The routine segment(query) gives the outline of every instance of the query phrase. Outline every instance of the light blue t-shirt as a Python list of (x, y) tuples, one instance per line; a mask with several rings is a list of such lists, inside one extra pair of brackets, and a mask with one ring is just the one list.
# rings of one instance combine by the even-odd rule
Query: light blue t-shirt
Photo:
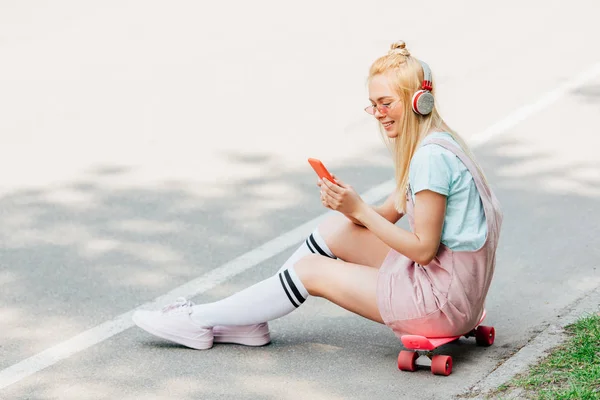
[(415, 194), (423, 190), (430, 190), (447, 196), (446, 212), (442, 231), (441, 242), (452, 250), (457, 251), (473, 251), (478, 249), (484, 244), (487, 233), (487, 226), (482, 202), (471, 174), (467, 168), (455, 154), (437, 144), (427, 143), (428, 139), (439, 138), (447, 140), (459, 147), (458, 143), (447, 132), (434, 132), (427, 136), (416, 151), (410, 163), (409, 178), (413, 201), (415, 201)]

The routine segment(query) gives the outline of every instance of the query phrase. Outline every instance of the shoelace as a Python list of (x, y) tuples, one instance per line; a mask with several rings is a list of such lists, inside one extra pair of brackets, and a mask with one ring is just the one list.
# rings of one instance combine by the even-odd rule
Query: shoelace
[(174, 311), (179, 312), (186, 310), (191, 310), (191, 308), (194, 304), (194, 303), (188, 300), (183, 297), (178, 297), (175, 302), (167, 305), (168, 306), (163, 307), (162, 312), (165, 313)]

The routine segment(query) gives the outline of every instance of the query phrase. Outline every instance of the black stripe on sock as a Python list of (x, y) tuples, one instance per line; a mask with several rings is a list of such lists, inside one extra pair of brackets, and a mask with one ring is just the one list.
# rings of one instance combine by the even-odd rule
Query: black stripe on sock
[(305, 299), (298, 290), (291, 277), (287, 268), (284, 272), (284, 274), (288, 283), (290, 288), (300, 303), (301, 305), (305, 300)]
[[(287, 288), (284, 283), (281, 273), (280, 272), (279, 277), (280, 281), (283, 288), (288, 298), (293, 305), (297, 308), (299, 307), (299, 305), (295, 303), (290, 294)], [(287, 272), (287, 271), (288, 270), (284, 271)]]
[(305, 242), (307, 246), (312, 253), (315, 253), (315, 251), (311, 246), (309, 240), (310, 239), (306, 239), (306, 242)]
[(313, 234), (312, 234), (308, 237), (315, 248), (321, 255), (331, 258), (325, 251), (320, 248), (313, 236)]

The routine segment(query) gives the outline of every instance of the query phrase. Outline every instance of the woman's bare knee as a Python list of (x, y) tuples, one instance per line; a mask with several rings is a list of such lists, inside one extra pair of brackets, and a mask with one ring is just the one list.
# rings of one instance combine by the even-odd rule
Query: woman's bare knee
[(333, 261), (320, 255), (310, 254), (312, 255), (307, 255), (300, 259), (294, 266), (294, 270), (300, 279), (302, 283), (310, 295), (320, 297), (319, 284), (323, 284), (323, 276), (325, 272), (322, 264), (325, 261)]
[(353, 232), (357, 232), (366, 229), (357, 225), (341, 214), (334, 214), (323, 222), (318, 226), (319, 233), (331, 251), (335, 254), (344, 252), (344, 243), (347, 238), (353, 235)]
[(357, 225), (341, 214), (335, 214), (326, 220), (318, 227), (319, 233), (333, 254), (337, 257), (348, 262), (379, 268), (391, 248), (366, 228)]

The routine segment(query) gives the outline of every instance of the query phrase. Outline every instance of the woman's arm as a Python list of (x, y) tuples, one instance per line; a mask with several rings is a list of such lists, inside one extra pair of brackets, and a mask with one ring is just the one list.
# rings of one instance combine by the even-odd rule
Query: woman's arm
[[(375, 212), (384, 218), (388, 221), (394, 224), (402, 218), (404, 214), (398, 212), (395, 207), (395, 193), (392, 193), (385, 201), (383, 204), (376, 206), (370, 206)], [(356, 224), (360, 226), (364, 226), (359, 220), (353, 217), (346, 215), (346, 217)]]
[[(362, 200), (352, 187), (337, 179), (337, 184), (331, 183), (325, 178), (321, 187), (321, 200), (324, 206), (342, 213), (348, 217), (356, 220), (372, 232), (380, 239), (395, 250), (418, 263), (427, 266), (436, 255), (439, 247), (444, 220), (446, 204), (446, 196), (429, 190), (421, 190), (415, 195), (414, 216), (414, 233), (408, 231), (397, 226), (380, 214), (373, 208)], [(393, 199), (388, 198), (386, 207), (393, 206)]]
[(357, 209), (353, 216), (359, 222), (392, 248), (409, 258), (422, 265), (428, 265), (436, 255), (439, 247), (444, 219), (446, 203), (446, 196), (429, 190), (424, 190), (416, 194), (414, 210), (414, 233), (410, 232), (395, 225), (364, 203)]
[(395, 206), (395, 191), (386, 199), (384, 203), (378, 206), (374, 206), (373, 208), (376, 212), (387, 220), (394, 224), (402, 218), (404, 214), (398, 212)]

